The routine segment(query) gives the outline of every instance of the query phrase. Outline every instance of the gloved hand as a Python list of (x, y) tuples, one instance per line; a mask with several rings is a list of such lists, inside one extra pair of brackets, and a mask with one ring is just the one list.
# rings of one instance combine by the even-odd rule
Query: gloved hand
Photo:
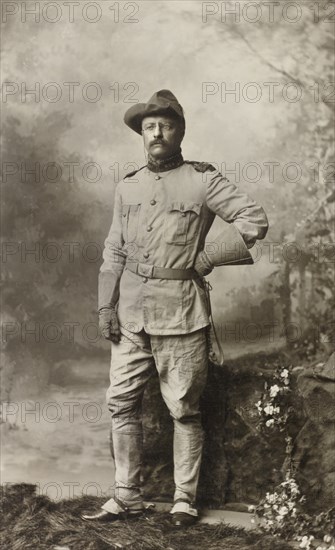
[(200, 251), (196, 257), (195, 261), (194, 266), (195, 271), (202, 277), (207, 275), (212, 271), (214, 266), (213, 266), (208, 257), (205, 251), (203, 250), (204, 251)]
[(99, 327), (104, 338), (113, 342), (117, 344), (120, 340), (121, 334), (119, 326), (119, 323), (115, 307), (104, 307), (99, 310)]

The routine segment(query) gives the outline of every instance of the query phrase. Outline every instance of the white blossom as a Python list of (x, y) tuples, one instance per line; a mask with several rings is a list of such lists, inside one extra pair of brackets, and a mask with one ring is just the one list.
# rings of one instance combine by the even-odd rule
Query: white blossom
[(280, 387), (278, 385), (274, 385), (270, 387), (270, 397), (272, 397), (272, 398), (277, 396), (277, 395), (280, 391)]
[(264, 406), (264, 412), (268, 415), (272, 415), (273, 413), (274, 407), (270, 404), (268, 404), (268, 406), (267, 404), (265, 408)]
[(277, 493), (272, 494), (268, 493), (266, 493), (266, 499), (270, 504), (274, 504), (276, 501), (278, 496)]
[(313, 535), (309, 536), (309, 537), (305, 535), (304, 537), (303, 535), (299, 548), (304, 548), (307, 550), (309, 550), (311, 547), (312, 539), (313, 541), (314, 537)]

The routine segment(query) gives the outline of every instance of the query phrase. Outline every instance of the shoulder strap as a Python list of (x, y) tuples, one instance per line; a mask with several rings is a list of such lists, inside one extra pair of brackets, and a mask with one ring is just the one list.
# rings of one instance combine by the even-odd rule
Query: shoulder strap
[(126, 174), (123, 179), (129, 178), (133, 176), (138, 172), (147, 166), (145, 165), (140, 168)]
[(216, 168), (211, 164), (207, 162), (189, 161), (185, 161), (186, 163), (191, 164), (196, 171), (203, 173), (207, 171), (212, 171), (210, 172), (216, 171)]

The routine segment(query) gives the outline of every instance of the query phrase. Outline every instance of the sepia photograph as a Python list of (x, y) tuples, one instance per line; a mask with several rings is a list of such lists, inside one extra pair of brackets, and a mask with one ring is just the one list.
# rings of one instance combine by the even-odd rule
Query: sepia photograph
[(5, 550), (335, 550), (335, 4), (333, 0), (96, 0), (1, 0), (1, 442), (1, 547)]

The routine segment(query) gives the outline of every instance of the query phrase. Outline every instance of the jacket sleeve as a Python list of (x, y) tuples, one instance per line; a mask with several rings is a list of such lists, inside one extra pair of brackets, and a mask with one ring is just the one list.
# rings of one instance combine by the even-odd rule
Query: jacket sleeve
[(123, 248), (124, 244), (122, 229), (122, 201), (119, 186), (117, 186), (115, 194), (114, 204), (113, 221), (108, 235), (104, 243), (103, 258), (103, 262), (100, 268), (98, 291), (98, 309), (106, 308), (115, 306), (119, 298), (119, 284), (126, 259), (126, 253)]
[(206, 245), (206, 252), (213, 266), (232, 264), (254, 263), (248, 250), (255, 244), (257, 239), (263, 239), (267, 233), (268, 227), (268, 220), (263, 208), (247, 195), (239, 191), (239, 189), (226, 178), (221, 175), (218, 171), (209, 174), (206, 193), (206, 203), (208, 208), (216, 215), (230, 225), (230, 227), (225, 227), (209, 246)]

